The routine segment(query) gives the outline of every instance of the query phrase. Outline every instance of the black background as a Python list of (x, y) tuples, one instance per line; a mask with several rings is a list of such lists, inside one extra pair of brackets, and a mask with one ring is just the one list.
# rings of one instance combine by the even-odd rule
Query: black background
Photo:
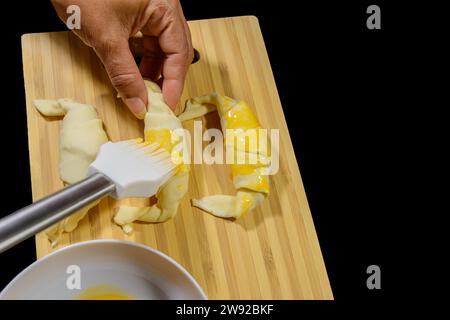
[[(404, 85), (409, 79), (412, 61), (410, 37), (421, 38), (421, 29), (405, 22), (410, 17), (407, 5), (398, 2), (396, 7), (383, 1), (318, 1), (313, 4), (298, 1), (209, 1), (183, 0), (182, 4), (187, 20), (240, 15), (256, 15), (259, 20), (302, 176), (336, 302), (343, 303), (350, 301), (377, 302), (396, 296), (396, 288), (401, 280), (398, 261), (402, 247), (401, 231), (395, 221), (406, 214), (399, 198), (404, 169), (398, 157), (406, 146), (405, 132), (399, 129), (408, 116)], [(26, 2), (2, 2), (2, 70), (2, 122), (0, 129), (2, 148), (3, 182), (0, 186), (3, 200), (0, 217), (31, 203), (31, 196), (28, 155), (25, 103), (22, 70), (20, 36), (24, 33), (64, 30), (65, 26), (60, 22), (48, 1), (30, 1)], [(0, 255), (0, 290), (25, 267), (35, 260), (34, 239), (31, 239)], [(366, 285), (366, 267), (372, 264), (380, 265), (382, 274), (382, 290), (367, 290)], [(382, 30), (367, 30), (366, 25), (366, 7), (371, 4), (378, 4), (381, 8)]]

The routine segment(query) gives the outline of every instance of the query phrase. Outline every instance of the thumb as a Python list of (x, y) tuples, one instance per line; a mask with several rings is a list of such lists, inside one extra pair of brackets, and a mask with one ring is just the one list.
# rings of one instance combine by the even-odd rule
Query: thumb
[(94, 49), (104, 65), (112, 84), (118, 92), (123, 101), (135, 116), (140, 119), (144, 118), (146, 112), (147, 98), (147, 91), (142, 77), (130, 50), (128, 40), (122, 39), (121, 40), (105, 41), (94, 47)]

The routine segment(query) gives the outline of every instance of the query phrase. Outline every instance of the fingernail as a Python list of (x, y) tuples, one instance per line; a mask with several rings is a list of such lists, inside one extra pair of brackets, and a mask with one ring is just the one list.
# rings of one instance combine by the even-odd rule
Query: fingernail
[(136, 97), (132, 97), (134, 98), (129, 98), (125, 99), (125, 103), (135, 116), (140, 119), (144, 119), (146, 111), (146, 108), (144, 103), (141, 98)]

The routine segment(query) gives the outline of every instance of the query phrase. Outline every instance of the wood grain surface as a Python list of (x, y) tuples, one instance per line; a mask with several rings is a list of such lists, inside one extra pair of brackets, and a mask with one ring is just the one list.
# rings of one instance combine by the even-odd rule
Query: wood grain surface
[[(253, 16), (193, 21), (189, 21), (194, 47), (200, 52), (200, 60), (190, 67), (181, 103), (189, 98), (214, 91), (245, 101), (253, 108), (263, 126), (280, 129), (280, 171), (270, 179), (271, 193), (267, 200), (254, 211), (235, 222), (214, 217), (190, 206), (190, 198), (219, 193), (235, 194), (227, 165), (191, 165), (190, 190), (181, 203), (177, 216), (168, 222), (157, 224), (137, 223), (133, 235), (127, 236), (111, 220), (119, 202), (106, 198), (84, 218), (74, 232), (63, 235), (58, 247), (52, 249), (44, 233), (36, 236), (38, 258), (69, 244), (92, 239), (122, 239), (142, 243), (166, 253), (180, 263), (195, 277), (210, 299), (333, 299), (332, 293), (301, 178), (258, 22)], [(132, 116), (116, 95), (99, 60), (91, 49), (70, 32), (27, 34), (22, 37), (23, 64), (25, 85), (33, 200), (37, 200), (63, 187), (58, 171), (58, 152), (61, 118), (43, 117), (33, 106), (33, 99), (50, 99), (67, 97), (96, 106), (110, 139), (114, 141), (143, 136), (143, 123)], [(206, 127), (220, 127), (217, 114), (213, 113), (202, 118)], [(149, 199), (128, 199), (121, 202), (134, 205), (149, 204)], [(192, 131), (193, 120), (184, 123), (185, 127)]]

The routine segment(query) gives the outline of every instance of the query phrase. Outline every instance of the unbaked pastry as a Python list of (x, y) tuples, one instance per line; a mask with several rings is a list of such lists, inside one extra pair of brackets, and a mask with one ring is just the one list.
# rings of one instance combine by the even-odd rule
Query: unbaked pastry
[(124, 206), (120, 206), (114, 217), (114, 222), (122, 227), (125, 233), (129, 234), (133, 231), (132, 222), (136, 221), (149, 222), (163, 222), (171, 218), (176, 215), (179, 204), (181, 200), (188, 190), (189, 178), (189, 166), (182, 161), (182, 152), (184, 148), (175, 148), (175, 146), (181, 146), (186, 143), (181, 122), (175, 115), (168, 105), (164, 101), (161, 90), (157, 84), (151, 81), (145, 80), (145, 84), (148, 90), (148, 110), (145, 117), (145, 125), (144, 132), (145, 140), (149, 142), (155, 142), (172, 154), (172, 159), (178, 159), (177, 169), (176, 174), (167, 181), (158, 191), (156, 195), (157, 202), (151, 206), (144, 207)]
[[(87, 169), (91, 162), (95, 160), (99, 149), (102, 144), (109, 140), (103, 128), (103, 124), (93, 106), (76, 102), (70, 99), (59, 99), (57, 100), (35, 100), (34, 105), (43, 115), (50, 116), (64, 116), (60, 136), (59, 169), (60, 177), (66, 184), (70, 184), (80, 181), (86, 177)], [(88, 213), (89, 209), (97, 205), (99, 201), (95, 201), (67, 218), (52, 226), (45, 231), (53, 247), (57, 244), (59, 237), (62, 232), (71, 232), (76, 228), (80, 220)]]
[[(263, 201), (269, 193), (269, 180), (268, 173), (270, 163), (267, 139), (260, 132), (261, 126), (256, 116), (248, 105), (243, 101), (237, 101), (231, 98), (213, 93), (188, 100), (184, 111), (178, 118), (183, 121), (199, 117), (209, 112), (217, 110), (221, 121), (222, 130), (225, 137), (225, 145), (233, 149), (236, 156), (240, 154), (246, 162), (242, 164), (235, 163), (230, 165), (234, 185), (237, 190), (236, 195), (212, 195), (197, 199), (192, 199), (192, 205), (216, 216), (224, 218), (238, 218), (251, 211)], [(257, 144), (246, 143), (246, 137), (250, 137), (254, 133)], [(252, 155), (257, 160), (253, 162), (248, 161)], [(231, 146), (231, 139), (236, 139)]]

